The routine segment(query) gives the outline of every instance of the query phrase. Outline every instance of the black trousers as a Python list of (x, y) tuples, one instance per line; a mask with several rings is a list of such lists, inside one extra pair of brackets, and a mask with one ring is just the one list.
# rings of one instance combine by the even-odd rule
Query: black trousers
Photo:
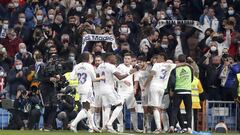
[(178, 115), (180, 108), (181, 101), (183, 100), (186, 112), (187, 122), (187, 128), (191, 128), (192, 122), (192, 99), (191, 94), (177, 94), (175, 93), (173, 97), (173, 105), (171, 115), (172, 117), (170, 122), (170, 126), (175, 126), (176, 123), (178, 119), (177, 115)]
[(52, 129), (54, 124), (57, 112), (57, 93), (56, 88), (43, 85), (41, 88), (42, 89), (41, 93), (42, 91), (43, 100), (45, 108), (44, 115), (44, 128), (48, 129)]
[(36, 124), (38, 125), (40, 119), (41, 113), (39, 109), (35, 109), (31, 110), (31, 112), (29, 113), (29, 117), (28, 128), (30, 129), (34, 129), (34, 128)]

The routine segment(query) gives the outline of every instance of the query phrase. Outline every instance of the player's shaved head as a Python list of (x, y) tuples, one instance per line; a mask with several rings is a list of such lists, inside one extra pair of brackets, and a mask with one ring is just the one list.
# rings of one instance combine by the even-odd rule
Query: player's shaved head
[(109, 54), (106, 54), (105, 58), (105, 62), (108, 62), (112, 64), (116, 64), (116, 58), (115, 54), (111, 53), (107, 53)]

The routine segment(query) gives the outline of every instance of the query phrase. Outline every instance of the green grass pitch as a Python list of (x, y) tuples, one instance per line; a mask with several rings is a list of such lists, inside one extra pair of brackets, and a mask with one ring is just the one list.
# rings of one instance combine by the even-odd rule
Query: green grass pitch
[[(74, 133), (70, 131), (52, 131), (48, 132), (38, 131), (25, 131), (9, 130), (0, 130), (0, 135), (92, 135), (90, 134), (95, 135), (112, 135), (112, 133), (105, 133), (107, 132), (99, 133), (90, 133), (86, 131), (82, 131), (82, 130), (77, 133)], [(136, 133), (118, 133), (116, 134), (123, 135), (139, 135)], [(228, 135), (240, 135), (240, 133), (227, 133), (229, 134), (225, 134)], [(214, 133), (211, 135), (226, 135), (224, 134), (218, 134)], [(144, 135), (151, 135), (149, 134), (141, 134)], [(177, 135), (175, 134), (169, 134), (170, 135)], [(182, 135), (184, 134), (178, 134), (178, 135)], [(186, 134), (184, 135), (189, 135), (190, 134)], [(168, 134), (164, 134), (164, 135), (168, 135)]]

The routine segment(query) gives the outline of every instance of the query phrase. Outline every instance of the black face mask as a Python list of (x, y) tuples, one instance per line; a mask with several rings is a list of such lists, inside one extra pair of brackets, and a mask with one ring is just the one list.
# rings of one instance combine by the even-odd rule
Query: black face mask
[(121, 54), (124, 55), (125, 53), (129, 53), (129, 51), (127, 50), (121, 50)]
[(75, 24), (70, 23), (68, 24), (70, 28), (74, 28), (75, 26)]
[(95, 52), (96, 57), (97, 55), (101, 55), (102, 54), (101, 51), (96, 51), (98, 52)]
[(213, 36), (212, 41), (218, 41), (216, 42), (220, 43), (224, 42), (224, 39), (221, 37), (214, 37)]
[(215, 67), (217, 67), (221, 64), (218, 64), (214, 63), (213, 66)]
[(229, 55), (228, 54), (224, 54), (223, 53), (222, 58), (227, 58)]

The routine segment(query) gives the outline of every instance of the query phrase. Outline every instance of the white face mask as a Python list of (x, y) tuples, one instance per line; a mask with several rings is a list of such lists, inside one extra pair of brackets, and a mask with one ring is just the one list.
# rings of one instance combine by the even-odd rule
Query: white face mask
[(48, 15), (49, 19), (53, 20), (54, 19), (54, 15), (49, 15), (49, 17)]
[(82, 8), (83, 7), (80, 6), (76, 7), (76, 11), (80, 12), (81, 10), (82, 12)]
[(19, 3), (13, 3), (15, 8), (19, 6)]
[(171, 9), (167, 9), (166, 12), (168, 15), (172, 15), (172, 10)]
[(102, 8), (102, 6), (100, 5), (96, 5), (96, 9), (99, 10), (103, 9)]
[(82, 5), (85, 6), (86, 2), (83, 0), (82, 1)]
[(27, 52), (27, 50), (25, 49), (21, 49), (19, 50), (21, 54), (22, 52), (22, 54)]
[(26, 21), (26, 19), (24, 18), (19, 18), (19, 22), (21, 23), (25, 23)]
[(37, 15), (36, 17), (38, 21), (39, 21), (43, 20), (43, 16), (41, 15)]
[(176, 30), (175, 33), (178, 37), (181, 33), (181, 31), (180, 30)]
[(22, 65), (16, 65), (16, 69), (19, 70), (21, 70), (22, 69)]
[(161, 19), (164, 19), (165, 17), (165, 15), (161, 15)]
[(161, 47), (165, 49), (166, 48), (168, 48), (168, 45), (166, 44), (161, 44)]
[(107, 10), (107, 14), (110, 15), (112, 14), (112, 10)]
[(9, 24), (8, 26), (8, 24), (3, 24), (2, 28), (3, 26), (3, 29), (8, 29)]
[(70, 61), (74, 61), (75, 59), (76, 58), (72, 56), (70, 57), (69, 58)]
[(233, 15), (234, 14), (234, 10), (228, 10), (228, 14), (231, 15)]
[(217, 47), (213, 46), (209, 49), (213, 52), (215, 52), (217, 49)]
[(227, 8), (228, 7), (227, 3), (224, 3), (223, 6), (223, 8)]
[(121, 9), (123, 5), (122, 3), (119, 3), (118, 2), (117, 7)]
[(134, 9), (136, 8), (136, 4), (131, 4), (131, 8)]
[(126, 34), (130, 34), (130, 29), (125, 27), (121, 28), (120, 29), (120, 33)]

